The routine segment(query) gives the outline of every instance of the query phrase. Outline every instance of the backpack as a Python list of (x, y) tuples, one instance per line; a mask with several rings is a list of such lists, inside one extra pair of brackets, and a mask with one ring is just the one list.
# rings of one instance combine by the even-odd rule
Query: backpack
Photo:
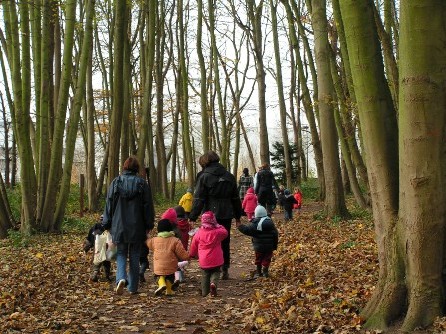
[(224, 174), (219, 176), (218, 177), (210, 186), (209, 195), (214, 198), (224, 198), (228, 199), (233, 197), (233, 189), (234, 183), (232, 177), (231, 179), (231, 174), (227, 173)]

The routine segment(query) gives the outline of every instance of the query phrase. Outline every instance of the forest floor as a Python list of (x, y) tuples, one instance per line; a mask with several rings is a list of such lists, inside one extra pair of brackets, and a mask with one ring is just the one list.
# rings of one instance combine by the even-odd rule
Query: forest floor
[[(137, 295), (115, 295), (114, 284), (101, 279), (97, 283), (89, 281), (92, 255), (83, 253), (82, 246), (85, 235), (69, 234), (33, 237), (26, 247), (14, 247), (11, 240), (0, 241), (0, 333), (145, 333), (149, 334), (174, 333), (196, 334), (201, 333), (229, 334), (236, 333), (382, 333), (362, 330), (359, 314), (373, 291), (377, 279), (378, 265), (371, 219), (352, 219), (347, 221), (325, 220), (320, 216), (321, 204), (308, 202), (300, 215), (291, 222), (284, 222), (282, 213), (276, 213), (273, 218), (279, 230), (279, 249), (275, 252), (269, 278), (249, 280), (254, 258), (250, 239), (233, 228), (231, 235), (232, 262), (229, 280), (218, 282), (218, 297), (200, 297), (200, 272), (196, 259), (187, 268), (185, 282), (181, 284), (174, 297), (154, 296), (156, 286), (151, 269), (146, 274), (146, 282), (141, 285)], [(440, 319), (430, 328), (415, 333), (446, 333), (446, 319)], [(396, 333), (397, 329), (390, 329), (388, 333)]]

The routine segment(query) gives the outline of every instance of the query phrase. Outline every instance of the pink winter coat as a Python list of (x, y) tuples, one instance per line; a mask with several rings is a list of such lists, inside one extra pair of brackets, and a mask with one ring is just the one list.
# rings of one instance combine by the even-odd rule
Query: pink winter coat
[(247, 193), (246, 193), (242, 203), (242, 207), (246, 213), (254, 213), (255, 209), (256, 208), (258, 203), (257, 198), (258, 197), (254, 194), (254, 190), (251, 186), (247, 191)]
[(220, 225), (216, 225), (215, 228), (207, 228), (201, 227), (194, 236), (191, 243), (189, 253), (191, 257), (198, 257), (200, 267), (203, 269), (215, 268), (224, 264), (223, 252), (221, 246), (221, 242), (227, 237), (228, 233), (224, 227)]

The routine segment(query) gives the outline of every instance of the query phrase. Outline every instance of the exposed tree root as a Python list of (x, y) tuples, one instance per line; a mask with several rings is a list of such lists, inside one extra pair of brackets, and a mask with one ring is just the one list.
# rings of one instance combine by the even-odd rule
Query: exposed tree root
[(402, 326), (401, 327), (401, 331), (406, 332), (410, 332), (418, 328), (424, 328), (431, 325), (435, 321), (436, 317), (442, 315), (441, 303), (440, 298), (426, 300), (426, 298), (413, 297), (411, 298), (408, 310)]
[(406, 294), (407, 292), (405, 286), (402, 284), (389, 283), (384, 286), (383, 290), (377, 292), (373, 299), (371, 300), (370, 304), (361, 315), (363, 317), (367, 320), (363, 328), (385, 330), (391, 323), (399, 318), (406, 307)]

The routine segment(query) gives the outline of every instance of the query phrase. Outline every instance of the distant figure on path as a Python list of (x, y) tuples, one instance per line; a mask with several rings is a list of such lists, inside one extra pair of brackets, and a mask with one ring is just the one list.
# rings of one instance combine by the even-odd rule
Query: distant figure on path
[(249, 172), (248, 168), (244, 168), (243, 170), (243, 174), (240, 176), (239, 183), (239, 192), (240, 200), (244, 201), (243, 200), (245, 195), (248, 189), (249, 188), (254, 186), (254, 181), (252, 176), (248, 174), (250, 173)]
[(247, 191), (242, 203), (242, 207), (247, 216), (248, 220), (250, 220), (253, 218), (255, 209), (257, 207), (258, 203), (257, 197), (254, 193), (254, 190), (251, 186)]
[(263, 164), (260, 169), (256, 176), (255, 194), (256, 194), (258, 199), (258, 203), (264, 207), (267, 211), (270, 216), (277, 203), (277, 200), (273, 190), (273, 187), (277, 188), (277, 183), (275, 179), (274, 175), (271, 171), (268, 164)]

